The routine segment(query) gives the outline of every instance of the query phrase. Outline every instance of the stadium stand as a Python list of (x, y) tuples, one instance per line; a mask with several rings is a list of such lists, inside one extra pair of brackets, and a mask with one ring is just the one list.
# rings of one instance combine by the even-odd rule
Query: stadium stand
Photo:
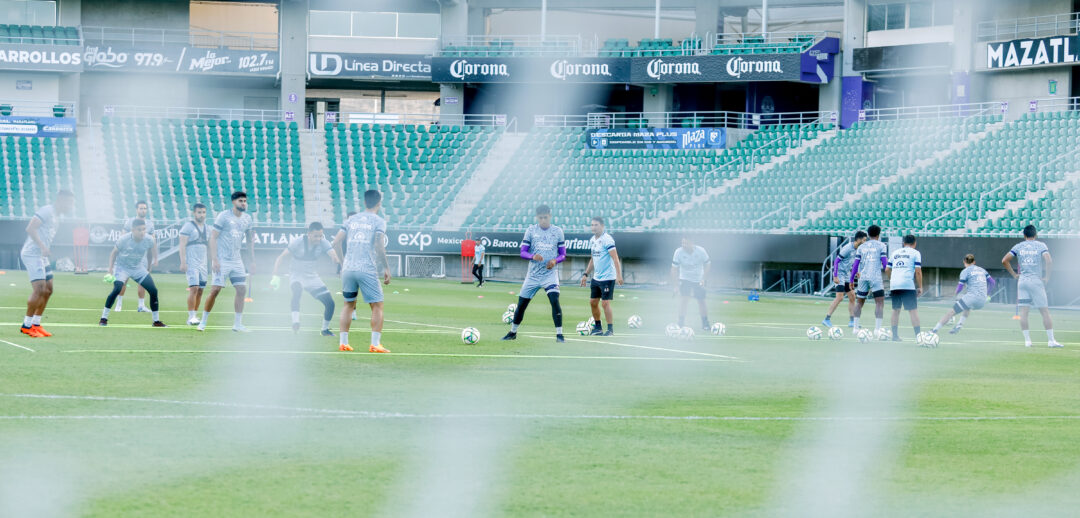
[(228, 195), (235, 190), (246, 191), (249, 197), (249, 211), (257, 222), (264, 224), (296, 225), (305, 223), (299, 140), (296, 123), (205, 119), (106, 118), (102, 122), (107, 164), (114, 194), (115, 215), (125, 219), (133, 216), (135, 201), (142, 199), (148, 200), (155, 219), (175, 221), (186, 217), (192, 204), (202, 202), (215, 212), (228, 209)]
[(66, 45), (75, 46), (80, 44), (80, 40), (78, 28), (74, 27), (26, 25), (0, 24), (0, 43), (14, 44), (57, 45)]
[[(61, 189), (67, 189), (77, 193), (82, 193), (79, 169), (78, 149), (74, 138), (2, 137), (0, 139), (0, 168), (4, 173), (0, 186), (0, 218), (30, 218), (38, 207), (51, 203), (56, 192)], [(85, 215), (83, 203), (76, 203), (75, 213), (78, 218)]]
[(800, 53), (809, 49), (818, 38), (813, 34), (783, 34), (766, 38), (759, 35), (722, 34), (710, 50), (700, 38), (690, 36), (676, 45), (672, 39), (641, 39), (635, 47), (630, 45), (629, 40), (616, 38), (606, 39), (599, 51), (599, 57), (657, 57), (706, 54), (723, 55), (771, 54), (778, 53)]
[(334, 218), (342, 222), (348, 212), (362, 208), (357, 205), (365, 189), (373, 188), (381, 190), (385, 197), (384, 208), (388, 219), (398, 226), (434, 225), (501, 134), (501, 130), (491, 126), (350, 124), (338, 123), (326, 129), (327, 159)]
[(544, 56), (573, 56), (579, 54), (577, 46), (568, 41), (561, 40), (528, 42), (516, 42), (511, 39), (493, 39), (479, 44), (467, 44), (463, 45), (449, 44), (441, 48), (441, 55), (447, 57), (521, 57)]

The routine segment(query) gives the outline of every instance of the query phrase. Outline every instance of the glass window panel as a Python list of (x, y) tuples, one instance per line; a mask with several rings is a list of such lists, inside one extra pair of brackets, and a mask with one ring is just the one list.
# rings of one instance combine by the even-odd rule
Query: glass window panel
[(309, 30), (311, 35), (334, 36), (350, 36), (350, 20), (349, 13), (345, 12), (329, 11), (311, 11), (309, 18)]
[(952, 0), (936, 0), (934, 3), (934, 10), (933, 25), (937, 26), (948, 25), (952, 25), (953, 9)]
[(886, 30), (904, 29), (906, 22), (906, 4), (902, 3), (892, 3), (887, 4), (886, 25)]
[(930, 27), (931, 23), (932, 11), (933, 3), (927, 0), (916, 1), (909, 4), (908, 19), (908, 28)]
[(398, 37), (417, 38), (437, 38), (440, 33), (440, 18), (438, 14), (418, 13), (399, 13), (398, 22)]
[(397, 13), (352, 12), (353, 28), (352, 36), (373, 37), (396, 37)]
[(868, 16), (867, 31), (876, 31), (885, 29), (886, 13), (886, 5), (882, 4), (878, 4), (874, 5), (870, 5), (868, 11)]

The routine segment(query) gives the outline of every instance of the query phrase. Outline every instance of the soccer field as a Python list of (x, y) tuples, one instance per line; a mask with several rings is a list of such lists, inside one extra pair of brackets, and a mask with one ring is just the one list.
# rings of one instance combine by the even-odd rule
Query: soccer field
[[(1032, 319), (1036, 348), (1025, 349), (1010, 306), (975, 312), (960, 335), (943, 334), (939, 349), (917, 348), (906, 314), (900, 319), (904, 343), (843, 341), (808, 341), (803, 332), (823, 318), (827, 300), (765, 296), (755, 304), (736, 294), (710, 296), (711, 316), (727, 325), (727, 337), (700, 334), (688, 341), (665, 338), (662, 327), (674, 319), (676, 301), (668, 291), (623, 288), (615, 301), (616, 337), (567, 336), (566, 344), (555, 343), (547, 300), (539, 298), (530, 307), (517, 342), (499, 342), (506, 329), (499, 316), (516, 297), (517, 285), (492, 283), (482, 289), (449, 281), (395, 280), (387, 291), (384, 339), (389, 355), (338, 352), (336, 338), (318, 336), (320, 304), (304, 295), (304, 330), (295, 335), (289, 327), (287, 290), (271, 292), (260, 282), (245, 319), (251, 334), (231, 333), (231, 288), (222, 293), (206, 334), (184, 325), (184, 281), (179, 275), (157, 275), (167, 329), (152, 329), (149, 314), (135, 313), (134, 285), (106, 329), (96, 325), (108, 287), (98, 278), (60, 274), (43, 324), (55, 337), (33, 340), (17, 333), (28, 289), (23, 271), (0, 276), (0, 305), (8, 325), (0, 346), (0, 516), (484, 516), (707, 516), (1066, 515), (1080, 503), (1080, 314), (1053, 312), (1062, 349), (1048, 350), (1038, 317)], [(562, 296), (567, 331), (588, 317), (585, 289), (566, 287)], [(926, 330), (947, 310), (943, 302), (920, 307)], [(368, 343), (365, 307), (351, 333), (353, 345)], [(466, 326), (479, 328), (481, 341), (464, 346), (458, 334)], [(635, 313), (644, 317), (643, 329), (627, 330), (625, 319)], [(847, 322), (843, 306), (834, 321)]]

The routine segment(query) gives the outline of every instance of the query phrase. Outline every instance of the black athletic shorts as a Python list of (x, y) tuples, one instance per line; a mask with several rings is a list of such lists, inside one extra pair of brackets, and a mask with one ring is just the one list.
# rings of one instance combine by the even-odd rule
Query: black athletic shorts
[(836, 285), (834, 289), (836, 293), (845, 294), (853, 290), (849, 282), (844, 282), (844, 283)]
[(892, 290), (890, 294), (893, 309), (899, 309), (912, 310), (917, 309), (917, 290)]
[(591, 299), (612, 300), (615, 286), (615, 280), (599, 281), (594, 278), (591, 282)]
[(703, 300), (706, 295), (705, 288), (698, 282), (684, 280), (680, 280), (680, 294), (685, 297), (692, 297)]

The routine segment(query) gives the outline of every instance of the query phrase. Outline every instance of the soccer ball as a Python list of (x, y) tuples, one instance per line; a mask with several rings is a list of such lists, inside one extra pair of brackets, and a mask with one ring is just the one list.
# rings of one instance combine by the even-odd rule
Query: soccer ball
[(690, 340), (694, 338), (695, 333), (693, 328), (689, 327), (682, 327), (679, 331), (678, 338), (682, 340)]
[(711, 326), (710, 330), (713, 335), (723, 336), (726, 332), (726, 326), (721, 323), (715, 323)]
[(841, 340), (844, 336), (844, 331), (839, 327), (834, 327), (829, 328), (828, 335), (831, 340)]
[(940, 338), (936, 333), (930, 332), (922, 332), (917, 335), (916, 340), (919, 346), (924, 347), (930, 348), (934, 348), (938, 346)]
[(468, 345), (476, 344), (480, 338), (480, 334), (477, 329), (472, 327), (468, 327), (463, 330), (461, 334), (462, 342)]
[(677, 337), (681, 331), (681, 327), (675, 323), (671, 323), (666, 326), (665, 331), (665, 335), (669, 337)]
[(581, 335), (589, 335), (591, 327), (586, 321), (581, 321), (576, 326), (576, 331)]
[(891, 333), (887, 330), (883, 328), (877, 330), (876, 334), (876, 338), (880, 341), (887, 341), (891, 340)]
[(513, 320), (515, 313), (511, 311), (505, 311), (502, 316), (502, 320), (505, 324), (509, 324), (513, 322)]
[(858, 341), (862, 343), (867, 343), (873, 340), (873, 332), (868, 329), (863, 328), (858, 331), (857, 336)]
[(592, 317), (591, 316), (587, 322), (590, 328), (595, 327), (597, 321)]
[(633, 315), (629, 317), (627, 324), (629, 328), (635, 329), (640, 328), (642, 324), (642, 320), (640, 316), (636, 315)]
[(516, 312), (517, 307), (518, 307), (516, 303), (510, 303), (507, 308), (507, 312), (514, 313)]
[(816, 326), (812, 326), (806, 330), (806, 336), (811, 340), (820, 340), (822, 336), (822, 330)]

